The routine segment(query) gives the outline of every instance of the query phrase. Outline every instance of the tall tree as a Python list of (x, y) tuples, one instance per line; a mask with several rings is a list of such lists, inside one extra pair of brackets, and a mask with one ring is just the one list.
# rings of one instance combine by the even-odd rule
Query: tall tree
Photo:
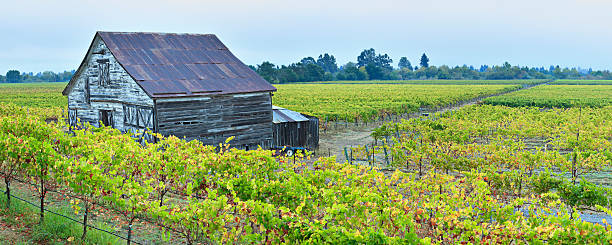
[(276, 79), (276, 74), (277, 70), (275, 65), (270, 62), (266, 61), (259, 65), (258, 66), (256, 72), (266, 80), (271, 83), (275, 81)]
[(370, 48), (363, 51), (361, 53), (357, 58), (359, 67), (365, 67), (368, 65), (373, 65), (379, 68), (385, 69), (383, 70), (389, 73), (392, 69), (391, 63), (393, 62), (391, 58), (386, 54), (381, 54), (377, 55), (374, 49)]
[(372, 63), (365, 66), (365, 69), (370, 79), (376, 80), (380, 80), (385, 78), (385, 74), (383, 68)]
[(429, 59), (424, 52), (423, 55), (421, 57), (420, 62), (420, 66), (425, 68), (429, 67)]
[(306, 64), (304, 68), (305, 74), (304, 73), (305, 77), (304, 76), (305, 81), (320, 81), (324, 80), (324, 75), (325, 71), (318, 65), (314, 64)]
[(10, 83), (16, 83), (21, 82), (22, 79), (21, 74), (18, 70), (9, 70), (6, 74), (6, 81)]
[(372, 48), (364, 50), (361, 53), (357, 58), (357, 65), (360, 67), (362, 67), (375, 62), (376, 58), (376, 53), (374, 49)]
[(304, 58), (299, 62), (305, 65), (312, 64), (316, 64), (316, 62), (314, 58), (312, 57), (306, 57)]
[(338, 72), (337, 77), (338, 80), (364, 80), (368, 79), (368, 75), (367, 72), (360, 70), (355, 63), (351, 62), (346, 63), (348, 64), (343, 65), (341, 70)]
[(393, 69), (391, 63), (392, 65), (393, 60), (386, 54), (382, 55), (380, 53), (377, 57), (376, 55), (375, 64), (376, 65), (386, 70), (386, 71), (390, 71)]
[(400, 69), (404, 69), (405, 68), (411, 70), (413, 70), (413, 68), (410, 62), (407, 58), (408, 57), (401, 57), (399, 61), (398, 66)]
[(338, 67), (337, 66), (335, 57), (326, 53), (324, 54), (319, 56), (316, 62), (316, 64), (320, 66), (326, 72), (334, 73), (338, 71)]

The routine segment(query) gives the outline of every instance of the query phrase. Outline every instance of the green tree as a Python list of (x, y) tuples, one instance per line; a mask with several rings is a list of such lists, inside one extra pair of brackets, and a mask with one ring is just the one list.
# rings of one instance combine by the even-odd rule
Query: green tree
[(385, 77), (384, 69), (372, 63), (365, 66), (365, 70), (366, 70), (368, 74), (370, 79), (377, 80), (384, 79)]
[(299, 62), (305, 65), (311, 64), (315, 64), (317, 63), (313, 57), (306, 57), (304, 58)]
[(276, 81), (277, 70), (275, 65), (270, 62), (266, 61), (259, 65), (257, 66), (256, 72), (266, 80), (271, 83)]
[(376, 53), (374, 49), (372, 48), (364, 50), (363, 50), (359, 56), (357, 58), (357, 66), (362, 67), (367, 65), (368, 64), (375, 63), (376, 57)]
[(423, 55), (421, 57), (420, 62), (420, 66), (425, 68), (429, 67), (429, 59), (424, 52)]
[(278, 79), (280, 83), (286, 83), (299, 81), (299, 78), (297, 73), (290, 67), (284, 66), (284, 65), (279, 69), (278, 74)]
[(22, 78), (20, 72), (17, 70), (9, 70), (6, 74), (6, 81), (10, 83), (17, 83), (22, 81)]
[(351, 62), (349, 62), (343, 66), (342, 67), (342, 68), (338, 73), (336, 77), (339, 80), (364, 80), (368, 79), (368, 74), (364, 71), (358, 69), (356, 64)]
[(337, 66), (335, 57), (326, 53), (324, 54), (319, 56), (316, 62), (316, 64), (320, 66), (325, 72), (334, 73), (338, 71), (338, 67)]
[(313, 64), (308, 64), (306, 65), (305, 66), (305, 78), (304, 76), (305, 81), (320, 81), (325, 80), (324, 77), (325, 71), (319, 65)]
[(413, 69), (413, 68), (410, 62), (407, 58), (408, 57), (401, 57), (399, 61), (398, 66), (400, 69), (404, 69), (404, 68), (408, 69), (412, 71)]

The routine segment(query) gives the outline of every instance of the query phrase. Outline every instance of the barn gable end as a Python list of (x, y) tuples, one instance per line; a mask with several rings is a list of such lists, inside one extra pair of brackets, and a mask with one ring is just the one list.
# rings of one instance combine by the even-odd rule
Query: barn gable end
[(104, 121), (101, 114), (104, 113), (106, 117), (112, 119), (108, 123), (123, 132), (142, 130), (145, 125), (140, 126), (127, 123), (124, 107), (128, 107), (141, 108), (152, 113), (154, 104), (153, 100), (146, 93), (127, 72), (117, 60), (99, 35), (95, 35), (91, 45), (83, 62), (66, 88), (63, 93), (68, 96), (68, 105), (69, 113), (74, 121), (77, 117), (83, 123), (88, 123), (94, 126), (100, 126), (100, 121)]

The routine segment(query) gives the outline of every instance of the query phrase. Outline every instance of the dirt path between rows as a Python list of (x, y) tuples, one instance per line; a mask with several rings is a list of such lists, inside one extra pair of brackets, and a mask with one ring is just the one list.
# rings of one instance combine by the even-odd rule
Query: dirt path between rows
[[(370, 135), (375, 129), (386, 123), (393, 121), (399, 121), (402, 119), (408, 119), (422, 116), (422, 113), (410, 113), (412, 114), (398, 115), (391, 116), (391, 118), (387, 120), (377, 121), (372, 123), (356, 125), (353, 123), (343, 123), (341, 122), (337, 124), (332, 123), (327, 130), (320, 130), (319, 148), (316, 152), (316, 156), (331, 156), (335, 155), (338, 162), (343, 162), (347, 160), (344, 152), (344, 148), (347, 147), (362, 145), (370, 145), (374, 143), (374, 138)], [(548, 83), (536, 84), (538, 85), (520, 87), (519, 89), (481, 97), (477, 98), (454, 105), (428, 111), (427, 113), (431, 113), (451, 111), (457, 110), (463, 107), (476, 104), (487, 98), (497, 96), (530, 88), (541, 85), (545, 85)]]

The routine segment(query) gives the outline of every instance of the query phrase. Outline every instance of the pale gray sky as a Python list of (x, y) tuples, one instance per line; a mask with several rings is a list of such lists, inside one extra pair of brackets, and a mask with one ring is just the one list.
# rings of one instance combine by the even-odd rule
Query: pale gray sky
[(427, 53), (433, 65), (463, 65), (500, 64), (507, 61), (513, 64), (547, 67), (551, 65), (591, 67), (598, 69), (612, 69), (612, 1), (602, 0), (437, 0), (405, 1), (383, 0), (370, 1), (326, 0), (252, 0), (248, 1), (228, 0), (205, 1), (185, 0), (164, 1), (156, 0), (137, 1), (125, 0), (70, 0), (60, 1), (38, 0), (0, 0), (0, 75), (11, 69), (22, 71), (65, 70), (77, 69), (96, 30), (123, 31), (214, 33), (246, 64), (258, 64), (265, 60), (278, 64), (286, 64), (299, 61), (304, 56), (316, 56), (325, 52), (335, 55), (339, 64), (354, 60), (363, 49), (372, 47), (391, 56), (396, 66), (400, 56), (407, 56), (414, 65), (423, 52)]

